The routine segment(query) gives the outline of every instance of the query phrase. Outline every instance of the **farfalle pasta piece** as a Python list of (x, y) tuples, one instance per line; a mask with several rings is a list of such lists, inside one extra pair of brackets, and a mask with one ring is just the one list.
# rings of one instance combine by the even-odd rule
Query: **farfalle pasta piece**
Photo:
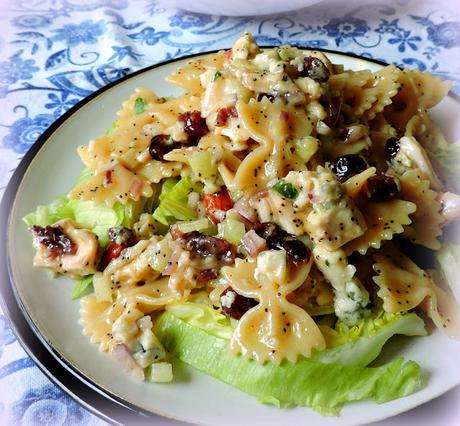
[(393, 103), (385, 108), (385, 116), (390, 123), (400, 130), (403, 131), (411, 118), (418, 113), (433, 107), (437, 104), (446, 96), (450, 89), (451, 83), (440, 79), (430, 74), (415, 70), (404, 69), (399, 75), (398, 81), (400, 85), (400, 89), (396, 95), (392, 98)]
[(375, 73), (373, 73), (368, 70), (353, 72), (348, 71), (331, 77), (329, 83), (333, 91), (337, 91), (342, 93), (344, 105), (343, 108), (345, 114), (350, 117), (360, 117), (364, 116), (366, 119), (371, 120), (388, 105), (391, 104), (391, 98), (397, 93), (399, 85), (398, 80), (398, 75), (400, 71), (394, 66), (388, 66)]
[(362, 189), (368, 178), (372, 176), (375, 172), (375, 168), (370, 168), (349, 179), (344, 185), (348, 193), (364, 216), (367, 229), (362, 235), (347, 243), (344, 248), (348, 256), (355, 251), (365, 255), (369, 248), (379, 249), (383, 242), (392, 239), (394, 234), (400, 234), (404, 232), (404, 226), (411, 224), (410, 215), (416, 211), (416, 206), (413, 202), (397, 199), (381, 202), (373, 201), (369, 200)]
[(377, 274), (372, 278), (379, 287), (377, 294), (383, 301), (383, 309), (388, 313), (405, 312), (422, 304), (422, 307), (438, 328), (454, 338), (460, 339), (460, 319), (459, 308), (455, 303), (455, 298), (447, 293), (447, 291), (436, 285), (432, 278), (407, 257), (401, 254), (397, 247), (391, 246), (382, 254), (375, 254), (373, 257), (376, 263), (372, 266)]
[(149, 182), (141, 178), (120, 164), (110, 164), (107, 168), (92, 176), (81, 184), (76, 186), (68, 195), (69, 199), (90, 200), (100, 204), (104, 203), (111, 207), (117, 201), (124, 204), (129, 200), (139, 201), (143, 197), (150, 198), (153, 194), (153, 189)]
[(308, 275), (312, 262), (304, 263), (296, 273), (296, 277), (291, 282), (287, 278), (286, 254), (282, 251), (273, 251), (269, 250), (261, 253), (255, 261), (237, 259), (234, 267), (226, 267), (222, 269), (223, 276), (234, 290), (241, 295), (258, 300), (258, 305), (246, 312), (239, 321), (231, 339), (230, 348), (233, 353), (239, 353), (246, 358), (252, 358), (261, 363), (268, 361), (278, 364), (285, 359), (295, 363), (299, 356), (311, 357), (312, 350), (321, 350), (325, 348), (325, 341), (317, 325), (306, 311), (287, 300), (287, 296), (299, 287), (304, 281)]
[(174, 302), (185, 302), (190, 294), (190, 290), (184, 289), (182, 293), (177, 291), (169, 285), (169, 277), (162, 277), (158, 279), (139, 286), (132, 286), (120, 289), (120, 295), (119, 297), (127, 307), (135, 308), (146, 314), (155, 311), (164, 309), (165, 306)]
[(177, 69), (166, 78), (166, 81), (184, 89), (189, 93), (193, 95), (201, 95), (205, 89), (201, 83), (201, 75), (209, 69), (222, 70), (225, 57), (223, 50), (215, 54), (188, 61), (186, 65)]
[(345, 155), (358, 154), (371, 148), (373, 142), (371, 140), (369, 136), (369, 128), (362, 124), (354, 124), (346, 127), (342, 132), (346, 132), (346, 140), (339, 139), (323, 143), (321, 147), (324, 154), (325, 158), (332, 161), (338, 157)]
[(442, 233), (441, 227), (444, 221), (444, 219), (440, 212), (442, 208), (441, 204), (438, 200), (438, 193), (430, 189), (430, 182), (422, 177), (420, 171), (416, 169), (407, 171), (399, 178), (401, 190), (401, 197), (406, 200), (414, 203), (417, 207), (416, 211), (410, 215), (412, 221), (411, 225), (406, 228), (404, 235), (408, 237), (414, 242), (425, 246), (433, 250), (438, 250), (441, 246), (438, 238)]
[(284, 175), (284, 171), (285, 163), (283, 159), (283, 148), (286, 137), (288, 133), (288, 122), (284, 120), (280, 114), (282, 107), (280, 99), (272, 103), (265, 97), (259, 102), (252, 98), (249, 103), (237, 102), (236, 107), (241, 126), (245, 128), (252, 139), (258, 143), (258, 146), (247, 155), (242, 161), (234, 177), (234, 185), (240, 189), (251, 188), (255, 189), (260, 188), (265, 188), (270, 180)]

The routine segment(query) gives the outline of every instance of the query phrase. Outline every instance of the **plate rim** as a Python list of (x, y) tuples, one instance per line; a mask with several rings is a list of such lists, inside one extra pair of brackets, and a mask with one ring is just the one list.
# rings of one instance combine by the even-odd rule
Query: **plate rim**
[[(164, 60), (137, 70), (105, 85), (79, 101), (51, 124), (30, 147), (17, 166), (6, 187), (0, 202), (0, 273), (3, 283), (0, 287), (0, 304), (12, 330), (23, 349), (45, 376), (83, 407), (103, 420), (115, 425), (130, 424), (156, 416), (160, 416), (189, 424), (185, 420), (163, 412), (146, 410), (118, 396), (94, 382), (92, 378), (86, 376), (62, 356), (39, 330), (24, 306), (15, 284), (11, 268), (10, 255), (7, 245), (11, 219), (11, 211), (23, 178), (31, 164), (41, 149), (58, 129), (71, 117), (87, 104), (107, 91), (128, 80), (166, 65), (215, 53), (227, 49), (221, 48)], [(342, 56), (383, 66), (390, 65), (386, 61), (358, 55), (353, 52), (342, 52), (331, 49), (302, 47), (297, 47), (302, 50), (317, 51)], [(415, 408), (451, 390), (454, 386), (408, 409)], [(375, 421), (382, 420), (409, 411), (402, 409)], [(447, 96), (460, 104), (460, 97), (450, 92)], [(263, 45), (260, 49), (267, 49), (277, 47)], [(91, 404), (95, 400), (98, 404)], [(54, 372), (59, 372), (59, 377)]]

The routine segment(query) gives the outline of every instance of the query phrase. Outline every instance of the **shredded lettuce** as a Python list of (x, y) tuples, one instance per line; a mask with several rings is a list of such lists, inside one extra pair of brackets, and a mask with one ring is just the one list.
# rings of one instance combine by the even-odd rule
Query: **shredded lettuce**
[[(102, 247), (105, 247), (108, 243), (108, 228), (122, 225), (131, 229), (146, 207), (149, 200), (143, 198), (136, 202), (130, 199), (125, 205), (117, 201), (111, 208), (104, 204), (97, 204), (92, 201), (74, 200), (70, 200), (65, 196), (60, 196), (46, 205), (39, 205), (36, 210), (26, 215), (23, 219), (28, 226), (37, 225), (41, 227), (51, 225), (62, 219), (70, 219), (74, 220), (83, 227), (90, 230), (96, 234)], [(88, 169), (84, 169), (77, 179), (77, 184), (81, 183), (90, 177), (92, 172)]]
[[(324, 414), (337, 414), (344, 403), (357, 400), (372, 399), (381, 403), (413, 393), (421, 386), (420, 367), (413, 361), (404, 363), (401, 357), (390, 363), (376, 368), (358, 366), (320, 363), (313, 360), (301, 359), (296, 363), (284, 362), (279, 365), (268, 363), (261, 365), (256, 362), (231, 355), (228, 350), (228, 339), (216, 336), (215, 331), (205, 330), (203, 326), (211, 316), (213, 322), (225, 320), (207, 309), (194, 312), (195, 306), (190, 306), (186, 321), (176, 315), (169, 309), (156, 320), (154, 328), (155, 333), (167, 349), (176, 357), (195, 368), (258, 398), (262, 402), (274, 404), (281, 407), (294, 405), (310, 407)], [(223, 328), (230, 328), (227, 324)]]
[(165, 225), (169, 225), (177, 220), (185, 221), (192, 220), (197, 218), (197, 213), (188, 203), (188, 195), (193, 191), (200, 191), (198, 184), (194, 183), (188, 176), (178, 180), (173, 178), (167, 179), (164, 183), (159, 197), (160, 203), (153, 213), (153, 217), (159, 222)]
[(71, 296), (73, 301), (91, 293), (94, 291), (93, 284), (93, 275), (89, 275), (75, 280), (72, 290)]
[[(321, 331), (325, 337), (328, 349), (314, 354), (312, 359), (324, 363), (336, 363), (359, 366), (366, 366), (376, 358), (380, 353), (384, 344), (394, 335), (399, 334), (410, 336), (421, 336), (426, 334), (424, 321), (414, 313), (404, 314), (400, 313), (392, 314), (381, 311), (376, 315), (362, 320), (356, 325), (351, 327), (339, 322), (334, 329), (321, 325)], [(233, 327), (227, 316), (215, 310), (204, 300), (197, 299), (192, 302), (179, 303), (168, 306), (166, 310), (189, 324), (217, 337), (229, 339), (233, 332)]]
[(409, 336), (419, 336), (426, 335), (425, 325), (423, 320), (414, 313), (403, 314), (399, 313), (393, 314), (381, 311), (376, 317), (371, 317), (361, 320), (357, 325), (350, 327), (340, 322), (334, 329), (321, 327), (322, 331), (325, 336), (327, 343), (328, 350), (315, 353), (314, 360), (324, 363), (339, 363), (343, 365), (351, 365), (366, 366), (376, 358), (380, 353), (385, 343), (393, 336), (397, 334)]
[(41, 205), (36, 208), (36, 210), (26, 215), (22, 220), (29, 226), (36, 225), (44, 227), (52, 224), (64, 218), (75, 219), (73, 210), (71, 206), (69, 206), (69, 200), (64, 196), (60, 196), (47, 205)]
[(224, 315), (219, 311), (204, 303), (187, 302), (185, 303), (181, 303), (171, 304), (166, 307), (166, 310), (178, 318), (186, 322), (192, 326), (200, 329), (216, 337), (217, 337), (229, 340), (231, 337), (233, 332), (233, 328), (228, 317)]

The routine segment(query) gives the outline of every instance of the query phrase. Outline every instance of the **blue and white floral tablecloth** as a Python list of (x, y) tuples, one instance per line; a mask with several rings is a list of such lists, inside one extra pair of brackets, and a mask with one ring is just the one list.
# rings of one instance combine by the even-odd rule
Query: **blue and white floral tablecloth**
[[(245, 30), (252, 32), (260, 44), (267, 45), (286, 43), (348, 52), (408, 67), (418, 67), (454, 81), (453, 92), (460, 96), (460, 30), (458, 1), (401, 0), (397, 1), (326, 1), (306, 9), (286, 15), (232, 18), (197, 14), (168, 8), (166, 1), (138, 0), (0, 0), (0, 195), (21, 158), (42, 132), (57, 118), (81, 99), (104, 85), (136, 70), (160, 61), (193, 53), (228, 47)], [(22, 350), (13, 335), (4, 316), (0, 314), (0, 425), (87, 425), (104, 423), (86, 411), (46, 379)], [(457, 424), (445, 417), (448, 398), (460, 395), (452, 392), (443, 399), (382, 424)], [(443, 411), (444, 417), (434, 416), (433, 410)], [(154, 424), (167, 424), (161, 420)]]

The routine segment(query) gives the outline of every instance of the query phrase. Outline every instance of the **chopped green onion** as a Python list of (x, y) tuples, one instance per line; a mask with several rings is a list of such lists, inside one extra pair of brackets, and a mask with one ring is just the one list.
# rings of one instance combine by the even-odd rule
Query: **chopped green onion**
[(71, 294), (72, 300), (75, 300), (91, 293), (94, 291), (93, 284), (93, 275), (89, 275), (76, 280), (72, 289), (72, 293)]
[(284, 182), (283, 180), (279, 180), (276, 184), (272, 186), (272, 189), (276, 191), (282, 195), (284, 197), (290, 199), (295, 199), (298, 195), (299, 191), (298, 190), (295, 186), (290, 183)]
[(134, 110), (136, 114), (140, 114), (144, 112), (147, 104), (143, 98), (136, 98), (135, 102), (134, 103)]
[(221, 72), (220, 71), (216, 71), (213, 78), (213, 82), (214, 82), (222, 76)]

